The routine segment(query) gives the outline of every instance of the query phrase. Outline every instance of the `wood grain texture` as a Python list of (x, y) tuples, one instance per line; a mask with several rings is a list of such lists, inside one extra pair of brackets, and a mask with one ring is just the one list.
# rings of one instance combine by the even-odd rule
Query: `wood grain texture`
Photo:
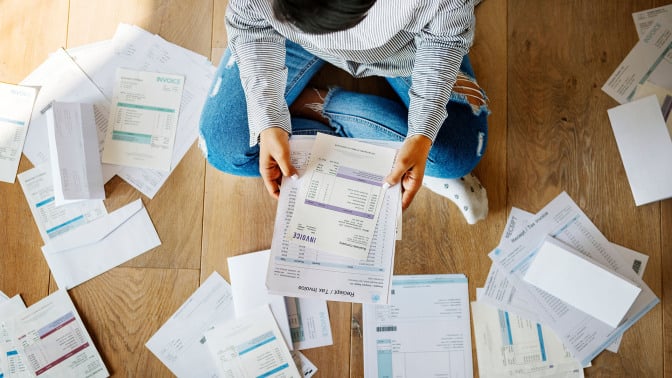
[[(538, 210), (563, 190), (571, 196), (609, 240), (650, 255), (650, 260), (644, 279), (657, 295), (661, 294), (660, 203), (635, 207), (607, 116), (607, 109), (618, 104), (599, 89), (638, 40), (630, 17), (632, 12), (653, 7), (653, 2), (570, 1), (549, 2), (509, 0), (508, 62), (509, 78), (508, 103), (508, 204), (532, 211)], [(602, 353), (586, 371), (588, 377), (659, 376), (663, 368), (662, 339), (654, 336), (662, 334), (661, 306), (658, 306), (626, 333), (618, 354)], [(623, 32), (616, 32), (614, 25), (629, 25)]]
[(662, 279), (662, 295), (661, 299), (663, 308), (663, 344), (664, 376), (668, 377), (672, 377), (672, 343), (669, 341), (672, 334), (672, 200), (669, 199), (662, 202), (661, 232), (662, 238), (662, 257), (661, 261)]
[(199, 286), (199, 270), (169, 269), (122, 268), (116, 268), (69, 291), (79, 313), (103, 359), (112, 377), (169, 377), (172, 373), (144, 346), (150, 337), (159, 329)]
[[(2, 1), (0, 16), (0, 81), (16, 85), (35, 68), (40, 65), (47, 56), (65, 43), (66, 38), (68, 2), (64, 0), (46, 2), (15, 0)], [(17, 178), (14, 184), (0, 183), (0, 290), (9, 296), (20, 294), (27, 305), (33, 304), (48, 294), (49, 270), (40, 248), (43, 243)], [(22, 156), (18, 169), (18, 173), (28, 170), (33, 166)]]

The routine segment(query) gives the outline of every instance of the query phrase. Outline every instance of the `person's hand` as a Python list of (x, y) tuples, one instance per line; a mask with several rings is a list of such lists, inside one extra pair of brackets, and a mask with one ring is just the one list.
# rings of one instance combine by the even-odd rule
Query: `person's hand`
[(263, 130), (260, 135), (259, 171), (268, 192), (275, 198), (279, 198), (280, 186), (283, 176), (292, 176), (296, 175), (296, 169), (292, 166), (290, 158), (289, 137), (288, 133), (279, 127), (274, 127)]
[(406, 209), (410, 204), (422, 185), (427, 158), (433, 142), (425, 136), (421, 135), (415, 135), (406, 139), (398, 153), (394, 166), (390, 174), (385, 178), (385, 182), (392, 186), (400, 182), (402, 186), (402, 209)]

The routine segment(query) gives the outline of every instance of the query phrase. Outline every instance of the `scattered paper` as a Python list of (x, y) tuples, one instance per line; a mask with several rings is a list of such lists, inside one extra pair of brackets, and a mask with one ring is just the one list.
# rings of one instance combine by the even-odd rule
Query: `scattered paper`
[(473, 377), (469, 301), (467, 278), (463, 275), (455, 275), (430, 275), (394, 276), (391, 302), (387, 305), (378, 305), (364, 304), (363, 309), (364, 347), (364, 361), (365, 377)]
[(49, 145), (52, 177), (54, 184), (55, 201), (57, 206), (76, 201), (95, 199), (105, 199), (105, 194), (98, 138), (93, 105), (85, 104), (54, 102), (47, 112), (47, 129), (49, 140)]
[(609, 117), (630, 186), (637, 206), (667, 198), (672, 197), (672, 142), (672, 138), (663, 119), (661, 110), (656, 96), (652, 95), (608, 110)]
[(14, 183), (21, 155), (28, 130), (31, 115), (36, 95), (36, 90), (32, 88), (7, 84), (0, 82), (0, 181)]
[(131, 259), (161, 244), (158, 236), (149, 216), (140, 199), (131, 203), (107, 215), (80, 227), (48, 242), (41, 248), (59, 289), (70, 289)]
[(19, 342), (15, 337), (14, 326), (14, 318), (24, 312), (26, 308), (20, 296), (16, 295), (10, 299), (6, 298), (0, 301), (0, 377), (4, 377), (21, 378), (33, 377), (27, 366), (23, 351), (19, 347)]
[(672, 61), (666, 57), (672, 49), (672, 23), (667, 23), (665, 19), (657, 17), (653, 25), (646, 34), (635, 46), (601, 89), (621, 104), (624, 104), (632, 100), (638, 84), (642, 84), (647, 81), (664, 88), (672, 89)]
[(15, 318), (14, 331), (30, 369), (36, 376), (45, 377), (84, 377), (97, 378), (110, 376), (103, 362), (66, 291), (60, 290), (31, 306)]
[(178, 377), (217, 377), (218, 370), (205, 343), (204, 333), (220, 323), (230, 320), (235, 318), (231, 289), (229, 285), (217, 272), (213, 272), (210, 276), (151, 338), (146, 344), (147, 348)]
[(105, 215), (107, 211), (102, 200), (83, 201), (56, 207), (50, 165), (45, 164), (26, 171), (18, 175), (19, 181), (43, 240), (46, 243), (55, 238)]
[(132, 70), (118, 68), (117, 79), (110, 112), (110, 120), (103, 155), (103, 162), (111, 164), (170, 171), (174, 144), (184, 83), (184, 76)]
[[(672, 4), (667, 5), (643, 11), (633, 13), (632, 15), (637, 31), (637, 33), (640, 39), (644, 38), (652, 25), (653, 25), (657, 17), (664, 14), (668, 17), (672, 16)], [(672, 19), (669, 20), (672, 22)]]
[(295, 349), (300, 350), (332, 345), (333, 341), (327, 304), (326, 300), (302, 298), (284, 297), (286, 305), (292, 340)]
[(297, 350), (290, 352), (298, 370), (302, 373), (303, 378), (309, 378), (313, 376), (317, 371), (317, 367), (300, 352)]
[(265, 280), (269, 259), (269, 251), (261, 251), (259, 252), (249, 253), (228, 258), (228, 264), (232, 290), (232, 294), (236, 317), (243, 317), (252, 312), (257, 310), (261, 305), (269, 305), (289, 350), (293, 350), (293, 346), (287, 310), (283, 296), (270, 294), (265, 284)]
[(205, 333), (206, 343), (222, 377), (239, 377), (298, 378), (303, 375), (299, 372), (276, 324), (273, 315), (268, 306), (263, 306), (259, 309), (245, 316), (219, 325)]

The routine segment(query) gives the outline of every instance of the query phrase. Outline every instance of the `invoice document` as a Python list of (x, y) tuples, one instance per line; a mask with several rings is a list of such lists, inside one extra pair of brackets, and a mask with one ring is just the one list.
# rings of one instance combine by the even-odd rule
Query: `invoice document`
[(270, 294), (265, 284), (265, 280), (269, 259), (269, 250), (256, 252), (230, 257), (227, 259), (228, 263), (234, 305), (236, 317), (244, 317), (249, 313), (257, 310), (262, 305), (270, 306), (272, 312), (289, 350), (293, 350), (293, 345), (290, 328), (286, 305), (283, 296), (279, 295)]
[(101, 217), (108, 213), (102, 200), (96, 200), (82, 201), (61, 206), (56, 206), (51, 167), (48, 163), (23, 172), (18, 175), (19, 182), (29, 205), (32, 214), (44, 242), (46, 242)]
[(584, 377), (583, 369), (561, 342), (553, 331), (537, 323), (479, 301), (471, 302), (479, 376), (485, 378), (524, 377), (531, 378), (535, 377), (580, 378)]
[(24, 353), (18, 346), (18, 342), (16, 339), (14, 329), (14, 318), (24, 312), (26, 308), (20, 296), (16, 295), (10, 299), (0, 299), (0, 377), (25, 378), (33, 377), (33, 374), (29, 371), (25, 360)]
[(103, 176), (97, 131), (93, 105), (88, 104), (53, 102), (47, 113), (47, 129), (49, 144), (52, 177), (54, 184), (55, 201), (57, 206), (70, 202), (93, 199), (105, 199)]
[(662, 115), (657, 96), (652, 95), (608, 110), (608, 115), (635, 202), (637, 206), (672, 197), (672, 138)]
[(243, 317), (219, 325), (205, 333), (206, 343), (222, 377), (243, 378), (265, 377), (270, 378), (298, 378), (303, 375), (299, 372), (284, 341), (269, 307), (265, 305)]
[(672, 52), (672, 24), (668, 20), (666, 14), (661, 14), (654, 20), (652, 25), (603, 86), (602, 90), (621, 104), (631, 101), (638, 85), (648, 81), (663, 88), (672, 89), (672, 60), (668, 57)]
[(213, 272), (206, 280), (146, 343), (146, 347), (174, 374), (178, 377), (199, 377), (210, 378), (219, 377), (218, 369), (210, 355), (204, 336), (205, 331), (212, 329), (216, 325), (235, 318), (231, 290), (230, 286), (218, 272)]
[(529, 221), (524, 231), (512, 238), (509, 247), (496, 249), (488, 255), (503, 271), (505, 275), (521, 280), (533, 257), (539, 243), (548, 235), (565, 243), (589, 258), (637, 284), (642, 291), (619, 327), (614, 328), (572, 307), (552, 296), (532, 286), (516, 283), (516, 287), (527, 289), (533, 302), (532, 307), (539, 309), (540, 322), (552, 328), (558, 334), (577, 360), (585, 366), (598, 354), (617, 339), (626, 330), (655, 306), (660, 301), (653, 292), (629, 266), (629, 262), (620, 255), (565, 192), (561, 193)]
[(0, 181), (14, 183), (20, 158), (22, 153), (31, 115), (37, 92), (34, 88), (7, 84), (0, 82)]
[(23, 351), (30, 370), (37, 376), (44, 377), (80, 377), (101, 378), (110, 376), (66, 290), (59, 290), (31, 306), (15, 318), (14, 331), (20, 347)]
[(364, 333), (364, 368), (366, 377), (473, 377), (470, 319), (467, 277), (460, 274), (393, 276), (391, 303), (387, 305), (364, 304), (362, 312)]
[(293, 345), (295, 349), (301, 350), (331, 345), (333, 344), (332, 334), (327, 304), (326, 300), (305, 298), (284, 297), (285, 301)]
[(184, 81), (184, 76), (161, 73), (130, 70), (119, 68), (117, 72), (115, 89), (110, 110), (110, 120), (103, 155), (103, 163), (170, 171)]
[(318, 369), (307, 357), (298, 350), (291, 351), (291, 355), (297, 368), (301, 373), (304, 378), (308, 378), (312, 377), (316, 372), (317, 374)]
[[(302, 178), (298, 180), (287, 180), (283, 181), (275, 219), (275, 228), (271, 248), (271, 254), (266, 282), (269, 292), (292, 297), (316, 298), (327, 300), (368, 303), (388, 303), (396, 239), (397, 210), (401, 203), (399, 185), (385, 191), (381, 211), (368, 255), (365, 259), (357, 260), (324, 252), (317, 249), (295, 243), (285, 238), (288, 223), (292, 216)], [(305, 170), (314, 138), (308, 137), (291, 137), (290, 142), (292, 163), (300, 173)], [(398, 148), (399, 144), (381, 141), (383, 145)]]
[(318, 133), (312, 148), (311, 156), (305, 171), (302, 175), (301, 187), (296, 200), (296, 205), (286, 235), (287, 239), (300, 245), (308, 246), (325, 252), (363, 260), (368, 255), (384, 194), (384, 178), (390, 173), (396, 153), (395, 149), (374, 145), (348, 138), (344, 138)]
[(669, 19), (672, 23), (672, 3), (667, 5), (634, 13), (632, 15), (637, 31), (637, 33), (640, 39), (644, 37), (654, 23), (657, 17), (661, 15), (661, 14), (665, 14)]

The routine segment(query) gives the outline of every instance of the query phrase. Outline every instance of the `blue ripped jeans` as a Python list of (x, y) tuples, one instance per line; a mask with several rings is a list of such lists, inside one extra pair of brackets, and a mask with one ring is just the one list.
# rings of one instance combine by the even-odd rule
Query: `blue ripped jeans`
[[(200, 127), (201, 138), (200, 143), (209, 163), (221, 171), (237, 176), (259, 176), (258, 159), (260, 146), (249, 147), (249, 135), (245, 96), (240, 79), (238, 68), (227, 49), (221, 61), (201, 116)], [(292, 135), (313, 135), (320, 132), (344, 137), (403, 141), (408, 131), (407, 123), (411, 77), (386, 78), (401, 100), (400, 102), (376, 96), (352, 92), (337, 88), (331, 89), (325, 99), (323, 114), (329, 121), (329, 125), (303, 118), (292, 117)], [(469, 105), (468, 95), (458, 94), (455, 89), (447, 106), (448, 117), (440, 129), (429, 154), (425, 175), (441, 178), (457, 178), (469, 173), (480, 160), (487, 144), (487, 119), (488, 111), (485, 105)], [(292, 104), (325, 62), (288, 40), (286, 46), (286, 63), (288, 74), (285, 96), (288, 105)], [(471, 80), (474, 76), (468, 57), (464, 56), (461, 66), (461, 76)], [(479, 88), (481, 100), (485, 96)]]

